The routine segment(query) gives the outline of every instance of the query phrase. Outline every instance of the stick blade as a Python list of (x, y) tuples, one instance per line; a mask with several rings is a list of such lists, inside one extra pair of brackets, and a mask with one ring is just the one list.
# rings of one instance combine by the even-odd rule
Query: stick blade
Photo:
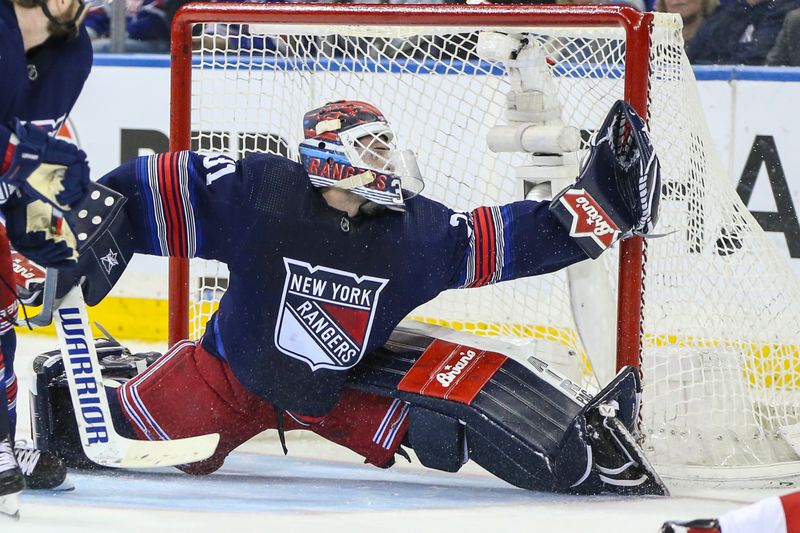
[(173, 466), (201, 461), (210, 457), (215, 452), (220, 436), (216, 433), (187, 438), (164, 441), (149, 441), (120, 438), (112, 440), (101, 447), (93, 446), (87, 446), (84, 450), (88, 458), (99, 465), (115, 468), (148, 468)]

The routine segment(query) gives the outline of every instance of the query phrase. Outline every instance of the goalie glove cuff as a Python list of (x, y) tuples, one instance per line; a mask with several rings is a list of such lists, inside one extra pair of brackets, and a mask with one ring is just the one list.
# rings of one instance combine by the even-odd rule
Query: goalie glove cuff
[(594, 259), (618, 240), (650, 233), (657, 222), (661, 188), (660, 167), (646, 127), (643, 121), (629, 104), (621, 100), (616, 102), (592, 141), (589, 156), (576, 182), (559, 193), (551, 202), (550, 209), (588, 255)]

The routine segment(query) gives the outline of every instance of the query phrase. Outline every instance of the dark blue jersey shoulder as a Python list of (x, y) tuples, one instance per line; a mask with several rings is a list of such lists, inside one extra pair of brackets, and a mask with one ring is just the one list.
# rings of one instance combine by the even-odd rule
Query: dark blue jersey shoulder
[(137, 220), (136, 252), (165, 256), (216, 259), (232, 266), (248, 262), (251, 255), (246, 253), (248, 240), (255, 234), (266, 239), (273, 231), (271, 220), (280, 220), (303, 209), (302, 204), (310, 201), (307, 195), (311, 186), (303, 168), (296, 163), (278, 156), (259, 154), (237, 161), (224, 154), (206, 154), (184, 151), (143, 156), (129, 161), (101, 178), (100, 182), (124, 194), (129, 200), (127, 207), (132, 220)]
[(76, 101), (90, 72), (92, 61), (91, 41), (83, 26), (78, 37), (71, 40), (52, 38), (25, 54), (22, 38), (12, 4), (7, 0), (0, 0), (0, 124), (6, 126), (15, 118), (34, 122), (50, 129), (56, 129), (69, 113)]

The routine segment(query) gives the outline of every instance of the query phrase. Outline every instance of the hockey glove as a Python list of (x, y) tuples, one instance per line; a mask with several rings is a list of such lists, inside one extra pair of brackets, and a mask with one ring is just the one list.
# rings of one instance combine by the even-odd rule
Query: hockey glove
[(665, 522), (662, 526), (660, 533), (721, 533), (721, 527), (717, 519), (698, 519), (697, 520), (685, 521), (673, 521)]
[(17, 120), (14, 129), (16, 134), (12, 136), (12, 143), (16, 141), (10, 165), (4, 174), (0, 177), (0, 181), (20, 188), (29, 195), (47, 202), (62, 211), (69, 211), (85, 197), (90, 179), (89, 169), (85, 153), (73, 144), (52, 137), (43, 129), (31, 124), (23, 124)]
[(650, 233), (657, 222), (661, 188), (660, 167), (645, 124), (629, 104), (621, 100), (616, 102), (592, 141), (589, 156), (576, 182), (559, 193), (550, 204), (550, 209), (590, 257), (594, 259), (618, 240)]
[(14, 276), (17, 293), (20, 302), (26, 305), (38, 306), (42, 304), (42, 300), (44, 284), (46, 277), (46, 271), (40, 266), (12, 248), (11, 252)]
[(6, 226), (9, 239), (16, 250), (26, 257), (44, 267), (65, 268), (75, 264), (78, 256), (76, 239), (72, 230), (61, 215), (49, 204), (39, 199), (28, 199), (18, 191), (3, 205), (3, 211), (6, 217)]

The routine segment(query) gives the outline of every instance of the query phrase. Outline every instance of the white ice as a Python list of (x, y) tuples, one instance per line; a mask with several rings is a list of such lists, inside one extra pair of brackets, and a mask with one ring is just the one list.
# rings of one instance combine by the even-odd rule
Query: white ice
[[(790, 490), (743, 490), (695, 487), (677, 487), (670, 498), (582, 497), (537, 493), (516, 489), (470, 464), (457, 474), (430, 471), (399, 458), (395, 468), (384, 470), (361, 464), (357, 456), (320, 439), (288, 434), (289, 457), (284, 457), (276, 440), (269, 432), (230, 456), (222, 469), (207, 477), (192, 477), (171, 469), (137, 471), (69, 472), (77, 488), (71, 492), (26, 491), (21, 498), (21, 521), (0, 520), (0, 532), (198, 532), (290, 531), (373, 532), (391, 531), (417, 533), (428, 531), (483, 532), (527, 532), (656, 533), (664, 520), (715, 516), (767, 496), (784, 493)], [(55, 348), (55, 337), (20, 336), (16, 366), (20, 377), (18, 436), (29, 436), (27, 389), (34, 355)], [(127, 343), (135, 350), (157, 349), (161, 346)]]

